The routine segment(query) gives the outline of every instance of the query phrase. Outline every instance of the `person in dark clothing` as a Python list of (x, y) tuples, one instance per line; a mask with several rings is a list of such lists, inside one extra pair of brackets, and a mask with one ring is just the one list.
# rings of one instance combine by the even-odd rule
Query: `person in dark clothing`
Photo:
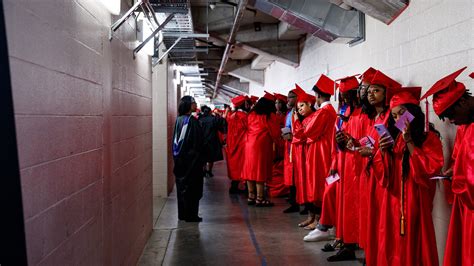
[(205, 173), (206, 177), (213, 177), (212, 169), (214, 162), (223, 160), (222, 148), (222, 144), (219, 139), (218, 135), (218, 131), (225, 133), (226, 124), (225, 119), (220, 117), (212, 115), (211, 107), (206, 106), (201, 106), (201, 114), (199, 117), (199, 121), (201, 126), (203, 130), (204, 146), (205, 150), (205, 156), (207, 164), (206, 166)]
[(175, 176), (177, 190), (178, 208), (178, 219), (188, 222), (199, 222), (203, 220), (198, 215), (199, 201), (202, 197), (203, 191), (203, 166), (205, 162), (203, 155), (204, 140), (201, 127), (197, 119), (191, 115), (196, 109), (196, 103), (193, 97), (189, 96), (185, 96), (181, 98), (178, 109), (179, 116), (177, 117), (173, 136), (173, 151), (174, 167), (173, 172)]

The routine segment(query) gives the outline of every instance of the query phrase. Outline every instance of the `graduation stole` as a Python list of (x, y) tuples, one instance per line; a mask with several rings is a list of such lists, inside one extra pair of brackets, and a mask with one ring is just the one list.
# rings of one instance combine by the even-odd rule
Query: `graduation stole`
[(182, 146), (183, 142), (184, 144), (184, 139), (187, 131), (188, 125), (191, 115), (190, 115), (186, 117), (185, 116), (181, 130), (178, 134), (178, 131), (177, 133), (178, 123), (176, 123), (175, 128), (175, 134), (173, 142), (173, 156), (176, 158), (180, 153)]

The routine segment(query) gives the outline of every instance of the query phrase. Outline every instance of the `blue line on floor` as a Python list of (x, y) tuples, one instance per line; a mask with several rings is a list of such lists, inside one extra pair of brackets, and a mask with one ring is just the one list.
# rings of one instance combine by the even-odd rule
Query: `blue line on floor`
[(243, 213), (244, 219), (246, 223), (250, 236), (251, 239), (256, 251), (257, 255), (260, 257), (261, 263), (262, 266), (266, 266), (267, 264), (266, 258), (265, 257), (261, 252), (260, 247), (258, 243), (254, 232), (252, 226), (250, 222), (249, 215), (247, 207), (243, 205), (243, 204), (239, 197), (239, 202), (241, 209)]

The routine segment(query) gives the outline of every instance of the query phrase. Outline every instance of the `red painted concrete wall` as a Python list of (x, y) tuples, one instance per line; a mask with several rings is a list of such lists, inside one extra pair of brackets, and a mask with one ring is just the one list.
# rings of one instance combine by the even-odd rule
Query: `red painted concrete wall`
[[(4, 3), (10, 58), (26, 228), (28, 259), (30, 265), (117, 265), (121, 264), (132, 265), (136, 263), (151, 231), (152, 226), (151, 77), (149, 56), (139, 55), (134, 61), (131, 48), (136, 45), (133, 19), (122, 26), (111, 43), (108, 39), (108, 29), (117, 16), (113, 17), (97, 1), (89, 0), (62, 1), (44, 0), (8, 0)], [(127, 8), (123, 2), (123, 12)]]

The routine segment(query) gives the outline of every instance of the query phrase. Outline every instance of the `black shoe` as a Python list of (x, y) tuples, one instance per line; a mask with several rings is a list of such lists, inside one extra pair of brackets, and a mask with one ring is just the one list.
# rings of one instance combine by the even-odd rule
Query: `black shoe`
[(297, 205), (291, 205), (291, 206), (284, 210), (283, 209), (283, 213), (290, 213), (299, 212), (300, 210), (299, 206)]
[(193, 217), (185, 219), (186, 222), (202, 222), (203, 219), (201, 217), (197, 216), (195, 217)]
[(332, 244), (328, 243), (324, 244), (326, 245), (321, 249), (323, 252), (330, 252), (335, 251), (335, 249)]
[(301, 215), (307, 215), (309, 211), (307, 211), (309, 210), (305, 208), (298, 213)]
[(327, 261), (331, 262), (338, 261), (345, 261), (356, 260), (355, 252), (353, 250), (346, 248), (342, 248), (342, 249), (338, 251), (336, 255), (331, 256), (327, 258)]

